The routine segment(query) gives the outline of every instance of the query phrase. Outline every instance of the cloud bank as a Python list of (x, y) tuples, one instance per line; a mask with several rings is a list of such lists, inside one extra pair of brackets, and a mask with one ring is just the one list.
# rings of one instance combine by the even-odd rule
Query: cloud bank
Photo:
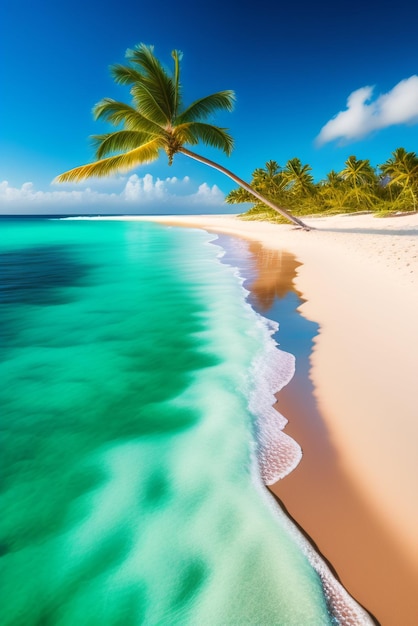
[(0, 182), (0, 214), (92, 214), (141, 214), (204, 213), (227, 212), (222, 191), (215, 185), (209, 186), (206, 182), (196, 187), (187, 176), (182, 179), (174, 177), (162, 180), (149, 174), (140, 178), (135, 174), (127, 178), (118, 179), (114, 182), (123, 188), (117, 192), (103, 192), (90, 187), (82, 189), (53, 189), (46, 191), (37, 190), (31, 182), (24, 183), (20, 188), (13, 187), (6, 181)]
[(340, 112), (323, 126), (316, 140), (319, 145), (338, 139), (350, 141), (362, 138), (374, 131), (398, 124), (408, 124), (418, 123), (418, 76), (414, 75), (401, 81), (390, 91), (377, 97), (374, 101), (371, 102), (374, 88), (370, 86), (363, 87), (351, 93), (347, 100), (347, 109)]

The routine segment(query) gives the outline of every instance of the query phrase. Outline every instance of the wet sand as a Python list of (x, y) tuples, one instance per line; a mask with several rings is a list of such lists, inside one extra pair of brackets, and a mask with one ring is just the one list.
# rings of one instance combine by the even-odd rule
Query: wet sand
[(418, 621), (418, 544), (417, 540), (418, 514), (418, 406), (415, 389), (418, 366), (418, 264), (417, 260), (418, 215), (378, 220), (368, 215), (311, 220), (317, 230), (307, 233), (289, 227), (238, 221), (233, 217), (194, 216), (179, 218), (163, 218), (159, 221), (204, 228), (208, 230), (239, 235), (247, 239), (262, 242), (269, 252), (254, 252), (255, 263), (260, 267), (255, 279), (265, 298), (279, 297), (284, 285), (277, 287), (277, 266), (283, 267), (283, 254), (272, 262), (272, 251), (286, 250), (295, 254), (298, 261), (292, 261), (295, 287), (306, 300), (299, 308), (304, 317), (320, 326), (308, 364), (298, 370), (294, 379), (278, 396), (278, 409), (290, 421), (285, 431), (301, 444), (304, 454), (301, 465), (290, 475), (271, 488), (282, 499), (289, 512), (311, 537), (336, 570), (344, 585), (385, 626), (414, 626)]
[[(416, 596), (417, 572), (403, 556), (390, 534), (339, 463), (337, 454), (332, 444), (324, 420), (317, 407), (312, 382), (309, 378), (310, 365), (309, 360), (313, 340), (318, 331), (318, 325), (299, 316), (296, 320), (293, 306), (300, 306), (302, 296), (294, 284), (300, 264), (294, 255), (268, 248), (257, 242), (247, 242), (251, 261), (243, 272), (251, 277), (244, 284), (250, 292), (249, 299), (253, 307), (262, 314), (281, 323), (277, 339), (282, 348), (295, 354), (297, 366), (294, 378), (277, 396), (276, 409), (290, 421), (284, 430), (302, 446), (304, 454), (302, 462), (289, 476), (270, 487), (292, 517), (308, 535), (333, 568), (348, 591), (384, 625), (389, 624), (415, 625), (418, 612), (418, 600)], [(231, 254), (226, 254), (226, 261), (235, 261)], [(224, 245), (222, 235), (219, 242)]]
[(272, 492), (282, 500), (290, 514), (313, 540), (321, 553), (332, 565), (342, 583), (355, 599), (373, 614), (383, 626), (416, 626), (418, 613), (417, 580), (418, 572), (400, 550), (396, 540), (386, 527), (381, 518), (357, 489), (350, 477), (339, 464), (337, 456), (327, 436), (319, 435), (309, 419), (313, 416), (300, 406), (301, 398), (307, 399), (307, 390), (303, 389), (304, 381), (294, 381), (278, 395), (278, 408), (290, 421), (285, 431), (301, 444), (303, 451), (303, 459), (300, 465), (285, 479), (271, 487)]

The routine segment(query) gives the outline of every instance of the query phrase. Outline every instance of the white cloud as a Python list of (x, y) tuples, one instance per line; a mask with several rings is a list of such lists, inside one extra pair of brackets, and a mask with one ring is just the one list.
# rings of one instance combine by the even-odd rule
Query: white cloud
[(122, 189), (117, 192), (105, 192), (89, 187), (81, 189), (54, 189), (46, 191), (37, 190), (31, 182), (24, 183), (20, 188), (13, 187), (6, 181), (0, 182), (0, 214), (56, 214), (75, 213), (79, 214), (146, 213), (203, 213), (225, 211), (224, 194), (216, 185), (209, 186), (206, 182), (197, 187), (187, 176), (182, 179), (173, 177), (162, 180), (149, 174), (140, 178), (135, 174), (126, 179), (118, 179), (119, 184), (123, 183)]
[(351, 93), (347, 100), (347, 109), (340, 112), (323, 126), (317, 138), (317, 143), (321, 145), (336, 139), (349, 140), (359, 139), (374, 131), (398, 124), (418, 123), (418, 76), (414, 75), (401, 81), (386, 94), (382, 94), (371, 102), (374, 88), (370, 86), (363, 87)]

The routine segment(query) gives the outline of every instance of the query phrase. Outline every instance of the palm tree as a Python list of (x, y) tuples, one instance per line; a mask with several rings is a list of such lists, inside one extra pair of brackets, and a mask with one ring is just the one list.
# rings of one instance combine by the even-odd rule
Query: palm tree
[(99, 102), (93, 109), (95, 119), (107, 120), (120, 129), (110, 133), (94, 137), (97, 161), (70, 170), (57, 177), (57, 182), (79, 181), (93, 176), (102, 177), (121, 171), (126, 171), (157, 159), (162, 149), (167, 155), (170, 166), (176, 153), (180, 153), (207, 165), (223, 173), (259, 200), (274, 209), (288, 220), (305, 229), (310, 230), (303, 222), (263, 196), (226, 168), (188, 149), (185, 145), (195, 146), (201, 140), (204, 144), (220, 149), (229, 156), (233, 148), (233, 140), (227, 129), (209, 124), (204, 120), (217, 111), (232, 111), (235, 98), (234, 91), (221, 91), (202, 98), (184, 108), (181, 97), (180, 66), (182, 55), (177, 49), (172, 52), (174, 67), (171, 74), (166, 71), (154, 54), (154, 47), (140, 44), (127, 52), (128, 65), (116, 65), (111, 68), (113, 78), (118, 84), (131, 86), (132, 105), (106, 98)]
[(403, 147), (397, 149), (392, 153), (392, 157), (388, 159), (385, 163), (380, 166), (382, 173), (389, 178), (388, 185), (390, 189), (393, 186), (400, 188), (403, 195), (410, 195), (413, 203), (413, 210), (417, 211), (418, 181), (418, 158), (415, 152), (407, 152)]
[(319, 193), (323, 200), (328, 211), (337, 212), (345, 211), (347, 191), (345, 183), (342, 177), (338, 173), (332, 170), (326, 175), (326, 179), (322, 180), (319, 185)]
[(273, 160), (266, 161), (265, 168), (256, 168), (252, 174), (251, 187), (263, 195), (268, 197), (269, 199), (274, 198), (275, 201), (283, 191), (284, 185), (281, 168), (277, 162)]
[(303, 165), (299, 158), (293, 158), (288, 161), (283, 171), (283, 176), (287, 189), (291, 190), (296, 193), (299, 193), (306, 196), (313, 193), (314, 187), (314, 179), (310, 173), (312, 169), (308, 164)]
[(279, 164), (274, 160), (270, 160), (266, 162), (265, 167), (265, 171), (267, 175), (269, 178), (273, 178), (280, 172), (281, 168)]
[(362, 200), (370, 204), (374, 198), (373, 191), (374, 187), (377, 183), (377, 179), (376, 174), (368, 159), (358, 159), (354, 156), (350, 156), (345, 163), (345, 167), (340, 173), (341, 178), (347, 182), (351, 189), (356, 201), (359, 206)]
[(323, 184), (325, 184), (335, 188), (341, 186), (342, 180), (343, 180), (340, 174), (335, 171), (336, 170), (331, 170), (326, 176), (326, 178), (324, 182), (323, 180)]

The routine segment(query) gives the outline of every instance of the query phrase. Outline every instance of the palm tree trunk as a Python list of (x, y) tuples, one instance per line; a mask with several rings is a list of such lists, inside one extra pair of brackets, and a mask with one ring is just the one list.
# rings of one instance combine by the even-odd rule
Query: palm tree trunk
[(416, 197), (412, 186), (411, 185), (410, 189), (412, 197), (413, 203), (413, 211), (416, 212)]
[(284, 209), (278, 206), (253, 189), (253, 188), (244, 181), (222, 166), (208, 159), (186, 149), (187, 148), (180, 147), (178, 151), (193, 159), (205, 164), (221, 172), (230, 178), (236, 183), (247, 191), (263, 203), (273, 209), (287, 219), (287, 220), (292, 222), (304, 230), (308, 231), (311, 230), (304, 222), (293, 216)]

